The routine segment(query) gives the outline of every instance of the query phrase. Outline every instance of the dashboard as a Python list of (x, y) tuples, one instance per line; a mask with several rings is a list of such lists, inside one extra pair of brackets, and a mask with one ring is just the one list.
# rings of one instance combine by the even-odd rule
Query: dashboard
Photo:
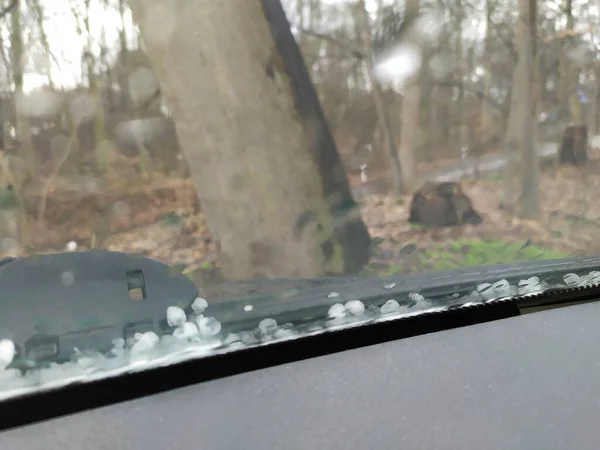
[(600, 443), (600, 303), (587, 303), (397, 340), (238, 374), (0, 432), (0, 449), (20, 450), (109, 449), (153, 450), (188, 449), (388, 449), (526, 449), (563, 450), (569, 448), (598, 450)]

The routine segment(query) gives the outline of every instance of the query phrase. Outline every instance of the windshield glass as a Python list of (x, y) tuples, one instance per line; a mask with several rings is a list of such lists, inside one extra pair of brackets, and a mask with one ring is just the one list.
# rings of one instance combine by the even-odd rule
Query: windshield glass
[[(539, 292), (547, 288), (591, 285), (600, 282), (600, 264), (592, 258), (600, 247), (600, 176), (600, 67), (600, 8), (578, 0), (458, 1), (394, 0), (60, 0), (3, 1), (0, 6), (0, 260), (0, 319), (0, 398), (76, 380), (88, 380), (173, 362), (441, 308)], [(128, 253), (152, 258), (128, 260)]]

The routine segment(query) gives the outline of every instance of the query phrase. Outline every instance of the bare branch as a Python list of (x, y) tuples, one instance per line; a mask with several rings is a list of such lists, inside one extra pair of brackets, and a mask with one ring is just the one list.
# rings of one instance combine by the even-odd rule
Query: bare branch
[(486, 94), (479, 88), (471, 84), (462, 82), (458, 80), (433, 80), (432, 83), (439, 86), (450, 87), (457, 87), (473, 93), (478, 97), (485, 100), (487, 102), (493, 107), (502, 113), (504, 117), (508, 117), (509, 113), (508, 109), (505, 106)]
[(304, 34), (318, 39), (324, 40), (333, 44), (339, 47), (348, 52), (355, 57), (359, 59), (365, 59), (366, 55), (359, 49), (351, 45), (352, 44), (345, 43), (329, 35), (321, 33), (308, 29), (300, 28), (299, 31)]

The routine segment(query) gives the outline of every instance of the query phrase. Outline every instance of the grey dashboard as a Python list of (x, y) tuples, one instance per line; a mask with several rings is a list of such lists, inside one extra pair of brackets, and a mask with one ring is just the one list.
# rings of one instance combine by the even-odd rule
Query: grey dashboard
[(14, 450), (121, 449), (136, 450), (215, 449), (498, 449), (599, 449), (600, 442), (600, 303), (587, 303), (384, 343), (232, 376), (10, 430), (0, 432), (0, 449)]

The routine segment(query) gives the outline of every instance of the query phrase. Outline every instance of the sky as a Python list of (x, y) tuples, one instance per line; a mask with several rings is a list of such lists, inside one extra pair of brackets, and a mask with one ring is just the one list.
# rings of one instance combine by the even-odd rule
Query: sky
[[(56, 86), (72, 86), (79, 81), (81, 72), (80, 64), (84, 41), (77, 33), (76, 21), (70, 8), (71, 2), (63, 0), (59, 1), (53, 0), (41, 0), (47, 19), (44, 25), (48, 38), (50, 47), (60, 65), (50, 63), (51, 75)], [(121, 20), (117, 10), (106, 10), (100, 7), (99, 2), (91, 1), (90, 27), (95, 40), (99, 40), (103, 25), (105, 31), (106, 39), (109, 44), (117, 41)], [(24, 78), (24, 89), (28, 91), (47, 84), (47, 75), (28, 71)], [(128, 11), (125, 18), (129, 36), (131, 36), (133, 28), (131, 16)], [(39, 62), (40, 65), (47, 64), (46, 60)]]
[[(50, 63), (51, 73), (53, 81), (57, 87), (63, 87), (72, 86), (78, 83), (81, 77), (81, 68), (80, 63), (84, 42), (77, 32), (76, 22), (71, 9), (71, 4), (78, 0), (40, 0), (44, 9), (47, 19), (44, 25), (48, 38), (50, 46), (60, 64)], [(90, 25), (94, 39), (99, 40), (103, 25), (106, 35), (106, 39), (109, 43), (118, 41), (118, 32), (121, 25), (121, 20), (117, 10), (107, 10), (99, 6), (100, 2), (92, 0)], [(47, 75), (31, 71), (25, 72), (24, 83), (25, 92), (47, 85)], [(128, 35), (132, 36), (133, 24), (131, 14), (127, 12), (125, 19)], [(366, 0), (367, 8), (372, 10), (376, 9), (376, 0)], [(348, 0), (321, 0), (325, 3), (333, 4), (349, 2)], [(36, 65), (48, 64), (44, 60)], [(389, 3), (395, 0), (384, 0), (384, 3)], [(295, 0), (289, 0), (288, 5)]]
[[(81, 77), (81, 67), (80, 63), (84, 42), (77, 32), (76, 21), (70, 8), (73, 3), (82, 3), (81, 0), (41, 0), (47, 19), (44, 25), (49, 41), (50, 46), (60, 64), (49, 63), (53, 81), (57, 86), (62, 87), (77, 85)], [(91, 5), (90, 23), (94, 39), (99, 40), (103, 27), (108, 44), (118, 41), (118, 32), (121, 25), (121, 19), (117, 10), (107, 10), (99, 5), (102, 3), (97, 0), (92, 0)], [(30, 71), (25, 74), (25, 90), (28, 91), (47, 84), (47, 75)], [(485, 27), (482, 21), (477, 21), (464, 29), (467, 38), (483, 38)], [(387, 64), (392, 73), (400, 71), (408, 65), (406, 59), (399, 58), (397, 64), (391, 61), (395, 68)], [(125, 18), (128, 33), (131, 37), (134, 26), (130, 15), (128, 11)], [(367, 8), (374, 12), (377, 5), (377, 0), (366, 0)], [(294, 11), (295, 0), (283, 0), (289, 10)], [(332, 4), (346, 3), (350, 0), (320, 0), (325, 3)], [(29, 64), (30, 67), (39, 66), (49, 62), (45, 61), (37, 64)], [(383, 0), (383, 3), (392, 3), (396, 0)]]
[[(62, 1), (50, 0), (41, 0), (47, 19), (44, 25), (49, 40), (49, 44), (59, 64), (49, 61), (39, 61), (35, 64), (29, 64), (30, 67), (38, 67), (50, 64), (52, 80), (57, 87), (65, 87), (77, 85), (81, 77), (81, 67), (80, 63), (84, 40), (78, 35), (76, 21), (71, 10), (71, 4), (80, 0)], [(107, 42), (112, 43), (118, 41), (118, 34), (121, 23), (121, 19), (117, 10), (107, 10), (100, 6), (100, 2), (92, 0), (91, 5), (90, 24), (94, 39), (99, 40), (103, 27)], [(31, 70), (25, 73), (24, 82), (24, 88), (26, 92), (47, 85), (47, 77), (45, 73), (36, 73)], [(131, 15), (128, 11), (125, 18), (129, 36), (132, 36), (133, 24)], [(377, 0), (366, 0), (367, 9), (375, 12), (377, 5)], [(337, 4), (346, 3), (350, 0), (320, 0), (327, 4)], [(293, 12), (295, 0), (286, 0), (284, 4)], [(396, 72), (406, 65), (405, 59), (398, 60), (399, 67), (392, 70)], [(393, 3), (395, 0), (383, 0), (383, 3)]]

